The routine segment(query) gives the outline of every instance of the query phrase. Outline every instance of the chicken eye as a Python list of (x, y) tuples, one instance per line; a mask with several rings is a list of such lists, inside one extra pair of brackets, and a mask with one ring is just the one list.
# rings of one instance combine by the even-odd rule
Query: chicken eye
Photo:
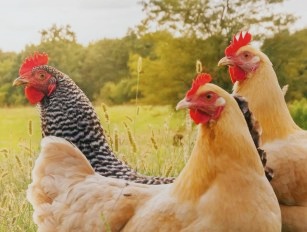
[(248, 53), (244, 53), (243, 56), (245, 59), (249, 58), (250, 56), (250, 54)]
[(45, 74), (43, 73), (39, 73), (38, 75), (39, 79), (43, 80), (44, 78), (45, 80)]
[(209, 93), (205, 95), (205, 97), (208, 101), (209, 100), (212, 98), (212, 94), (210, 93)]

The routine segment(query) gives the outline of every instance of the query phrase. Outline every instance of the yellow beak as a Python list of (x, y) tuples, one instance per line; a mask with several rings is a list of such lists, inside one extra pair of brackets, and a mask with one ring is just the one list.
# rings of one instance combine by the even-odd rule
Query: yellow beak
[(13, 83), (13, 86), (17, 86), (24, 85), (28, 84), (28, 80), (25, 79), (21, 77), (19, 77), (15, 79)]
[(218, 66), (224, 66), (229, 65), (233, 66), (234, 64), (233, 60), (229, 58), (226, 56), (224, 57), (218, 62)]

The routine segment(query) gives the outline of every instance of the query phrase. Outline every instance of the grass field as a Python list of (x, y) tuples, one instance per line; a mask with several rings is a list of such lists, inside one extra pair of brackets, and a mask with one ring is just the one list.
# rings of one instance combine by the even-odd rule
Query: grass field
[[(195, 134), (195, 130), (192, 130), (190, 121), (185, 120), (186, 115), (186, 111), (175, 112), (170, 107), (164, 106), (142, 106), (138, 107), (132, 106), (116, 106), (111, 108), (101, 105), (96, 107), (97, 111), (109, 140), (119, 157), (135, 169), (142, 173), (150, 175), (177, 176), (189, 154)], [(32, 208), (26, 199), (26, 191), (27, 187), (30, 182), (32, 168), (39, 151), (39, 145), (41, 137), (40, 124), (38, 110), (34, 107), (27, 107), (23, 108), (10, 108), (0, 109), (0, 113), (1, 117), (0, 122), (0, 232), (15, 231), (37, 231), (32, 219)], [(185, 133), (183, 140), (176, 140), (180, 135)], [(183, 141), (189, 146), (182, 146)]]
[[(125, 161), (134, 169), (142, 173), (149, 175), (177, 176), (188, 158), (192, 148), (196, 130), (193, 127), (191, 122), (187, 116), (187, 111), (174, 112), (170, 107), (164, 106), (120, 106), (108, 107), (101, 105), (96, 107), (97, 112), (113, 150), (118, 154), (119, 158)], [(34, 107), (26, 107), (24, 108), (10, 108), (0, 109), (0, 226), (0, 232), (15, 231), (37, 231), (32, 219), (32, 210), (31, 206), (26, 199), (26, 190), (31, 178), (31, 172), (35, 160), (38, 154), (41, 134), (38, 110)], [(306, 129), (307, 107), (306, 101), (301, 101), (293, 104), (290, 108), (297, 123)]]

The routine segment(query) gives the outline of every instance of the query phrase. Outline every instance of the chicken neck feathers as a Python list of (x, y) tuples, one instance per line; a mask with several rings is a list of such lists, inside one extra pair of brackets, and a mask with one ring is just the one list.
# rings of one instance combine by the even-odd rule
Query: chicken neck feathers
[(233, 93), (242, 96), (246, 97), (249, 103), (249, 107), (259, 122), (263, 130), (262, 135), (262, 142), (265, 143), (278, 139), (286, 138), (289, 134), (294, 133), (300, 129), (295, 123), (292, 118), (286, 104), (283, 93), (280, 87), (275, 73), (271, 64), (262, 62), (256, 71), (249, 73), (247, 79), (241, 82), (236, 82)]
[(45, 66), (45, 69), (54, 76), (57, 86), (56, 90), (49, 97), (45, 97), (39, 105), (41, 117), (41, 123), (43, 136), (55, 136), (64, 138), (77, 146), (87, 158), (96, 172), (104, 176), (112, 177), (147, 184), (164, 184), (173, 182), (174, 178), (150, 177), (139, 174), (121, 161), (117, 159), (110, 147), (106, 139), (98, 118), (91, 103), (80, 88), (66, 75), (49, 66)]

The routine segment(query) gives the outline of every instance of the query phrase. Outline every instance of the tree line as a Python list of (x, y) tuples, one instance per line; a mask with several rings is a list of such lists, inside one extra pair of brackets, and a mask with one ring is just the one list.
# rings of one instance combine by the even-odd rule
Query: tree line
[[(251, 26), (250, 31), (257, 29), (262, 33), (254, 33), (254, 39), (262, 43), (261, 50), (268, 55), (273, 64), (280, 81), (281, 86), (289, 84), (289, 90), (286, 96), (288, 102), (296, 99), (307, 98), (307, 57), (307, 29), (301, 30), (291, 34), (288, 29), (295, 19), (293, 15), (275, 13), (271, 15), (260, 13), (266, 7), (283, 2), (282, 0), (244, 1), (224, 1), (215, 5), (218, 1), (190, 0), (183, 1), (175, 0), (148, 0), (141, 2), (148, 16), (134, 29), (130, 29), (124, 37), (119, 39), (102, 39), (85, 46), (77, 42), (77, 36), (69, 25), (63, 26), (53, 25), (49, 28), (40, 31), (41, 39), (39, 45), (29, 44), (20, 53), (0, 51), (0, 106), (8, 106), (28, 104), (21, 88), (12, 87), (12, 82), (18, 75), (19, 68), (24, 58), (35, 51), (46, 52), (49, 56), (49, 65), (53, 66), (70, 76), (81, 88), (92, 101), (110, 104), (124, 104), (134, 102), (137, 94), (138, 102), (146, 104), (175, 104), (183, 95), (189, 87), (195, 74), (195, 63), (198, 59), (203, 65), (203, 71), (211, 73), (213, 77), (213, 82), (231, 92), (232, 86), (226, 68), (217, 68), (217, 63), (224, 54), (224, 49), (228, 46), (232, 36), (242, 28), (244, 20)], [(254, 2), (253, 14), (248, 14), (243, 10), (244, 2), (249, 5)], [(158, 25), (157, 30), (150, 31), (149, 23), (154, 23)], [(235, 6), (240, 7), (240, 11), (235, 11)]]

